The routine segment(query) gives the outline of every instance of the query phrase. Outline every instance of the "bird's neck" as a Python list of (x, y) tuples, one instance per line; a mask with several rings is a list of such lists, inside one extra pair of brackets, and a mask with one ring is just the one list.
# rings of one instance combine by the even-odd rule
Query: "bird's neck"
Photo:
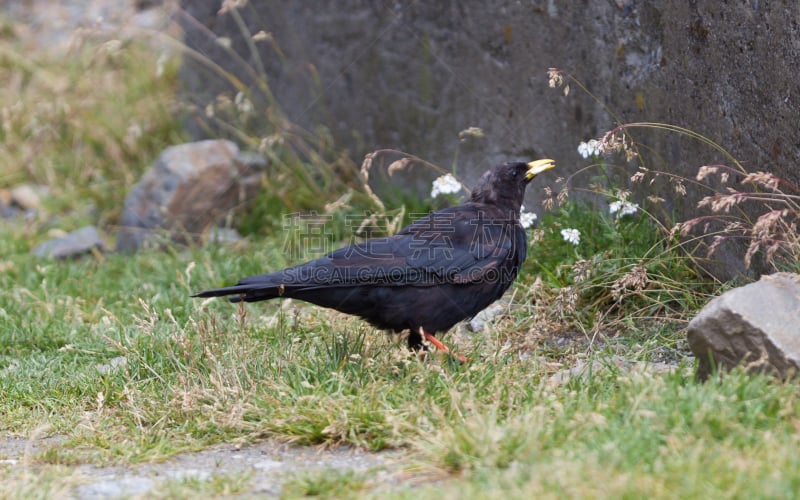
[(507, 214), (512, 214), (515, 219), (519, 218), (521, 210), (521, 201), (511, 196), (504, 196), (503, 194), (494, 192), (487, 193), (473, 192), (473, 194), (470, 201), (477, 204), (492, 206)]
[(512, 223), (519, 220), (520, 216), (520, 207), (507, 204), (501, 204), (492, 202), (488, 203), (483, 201), (479, 201), (471, 200), (472, 203), (481, 209), (481, 212), (488, 212), (492, 214), (496, 221), (501, 221), (507, 223)]

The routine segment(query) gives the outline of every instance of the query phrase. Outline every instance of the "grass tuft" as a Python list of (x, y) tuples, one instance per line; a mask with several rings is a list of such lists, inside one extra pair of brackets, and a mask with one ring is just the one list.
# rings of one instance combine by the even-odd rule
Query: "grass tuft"
[[(375, 451), (393, 449), (412, 457), (415, 465), (401, 472), (409, 481), (392, 485), (392, 497), (788, 497), (798, 491), (800, 407), (796, 380), (781, 381), (736, 370), (701, 383), (694, 378), (683, 335), (685, 321), (722, 284), (703, 279), (694, 266), (697, 257), (678, 251), (684, 242), (657, 216), (659, 201), (639, 201), (639, 211), (618, 216), (551, 192), (553, 212), (543, 215), (522, 274), (507, 298), (507, 307), (484, 332), (460, 334), (457, 349), (468, 357), (464, 365), (434, 354), (419, 359), (400, 342), (350, 317), (287, 300), (245, 305), (190, 299), (191, 292), (296, 262), (295, 244), (273, 230), (286, 210), (325, 209), (344, 240), (355, 224), (347, 217), (369, 206), (376, 231), (392, 232), (412, 210), (387, 208), (370, 188), (368, 163), (360, 171), (324, 137), (291, 127), (276, 113), (264, 137), (235, 126), (245, 144), (262, 145), (276, 168), (252, 217), (243, 221), (253, 237), (237, 244), (141, 252), (128, 256), (97, 254), (61, 263), (32, 258), (28, 250), (51, 229), (46, 214), (61, 213), (68, 224), (77, 224), (90, 216), (70, 211), (88, 198), (99, 206), (101, 223), (112, 223), (119, 205), (117, 194), (129, 186), (160, 147), (181, 137), (171, 115), (174, 65), (157, 77), (137, 70), (157, 61), (136, 43), (83, 45), (69, 58), (23, 57), (12, 32), (0, 38), (6, 93), (0, 92), (0, 116), (5, 122), (0, 158), (12, 167), (0, 179), (4, 187), (26, 182), (49, 184), (53, 194), (42, 217), (27, 221), (0, 219), (0, 424), (4, 436), (28, 436), (41, 444), (39, 451), (23, 454), (21, 466), (0, 464), (0, 497), (69, 497), (83, 479), (75, 474), (75, 464), (131, 464), (156, 461), (223, 442), (245, 444), (267, 439), (323, 447), (352, 446)], [(285, 496), (367, 496), (384, 493), (372, 473), (322, 469), (290, 478)], [(251, 476), (244, 473), (168, 482), (157, 493), (163, 496), (248, 495)], [(605, 202), (634, 202), (601, 164), (600, 175), (584, 184)], [(236, 94), (216, 100), (210, 116), (233, 123), (239, 113), (261, 112)], [(605, 140), (625, 154), (637, 146), (622, 128)], [(763, 191), (775, 194), (772, 178), (750, 178)], [(578, 246), (564, 239), (561, 229), (578, 229), (581, 240)], [(134, 115), (143, 134), (126, 143)]]

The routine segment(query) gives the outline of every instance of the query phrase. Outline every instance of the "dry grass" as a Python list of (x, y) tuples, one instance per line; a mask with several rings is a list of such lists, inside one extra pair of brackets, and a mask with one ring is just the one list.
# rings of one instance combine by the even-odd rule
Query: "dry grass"
[[(586, 169), (601, 169), (609, 182), (590, 188), (594, 192), (624, 200), (628, 193), (621, 196), (613, 191), (615, 184), (644, 185), (666, 196), (681, 198), (687, 196), (687, 186), (701, 195), (696, 207), (696, 215), (681, 221), (674, 220), (660, 206), (665, 200), (653, 195), (642, 201), (645, 211), (667, 230), (670, 236), (680, 235), (681, 240), (674, 242), (701, 268), (705, 268), (704, 261), (710, 259), (720, 247), (729, 243), (745, 249), (741, 256), (744, 268), (749, 269), (757, 259), (760, 272), (796, 270), (800, 249), (797, 227), (800, 210), (800, 187), (767, 171), (750, 171), (724, 147), (698, 132), (670, 124), (646, 122), (627, 122), (604, 106), (609, 115), (618, 125), (598, 138), (581, 144), (578, 151), (599, 161)], [(642, 129), (653, 130), (690, 138), (708, 146), (709, 152), (724, 157), (726, 164), (699, 165), (695, 178), (687, 178), (675, 173), (660, 161), (657, 152), (636, 141), (633, 134)], [(567, 89), (571, 82), (601, 105), (601, 101), (572, 75), (552, 67), (549, 72), (551, 87)], [(614, 164), (614, 157), (624, 157), (626, 163)], [(615, 180), (608, 177), (608, 171), (619, 172)]]
[[(62, 437), (52, 448), (26, 458), (24, 467), (0, 466), (0, 496), (62, 496), (75, 490), (74, 464), (157, 462), (177, 453), (224, 442), (245, 443), (269, 438), (305, 445), (405, 450), (417, 463), (406, 471), (408, 482), (389, 491), (371, 489), (369, 478), (330, 471), (291, 480), (289, 491), (299, 495), (335, 491), (347, 496), (432, 497), (609, 497), (790, 496), (800, 488), (797, 477), (800, 412), (796, 383), (736, 372), (701, 384), (694, 379), (683, 342), (682, 321), (710, 292), (683, 254), (675, 254), (670, 232), (642, 200), (642, 212), (621, 217), (576, 205), (564, 191), (552, 194), (553, 213), (544, 218), (525, 269), (510, 294), (508, 308), (482, 333), (464, 336), (457, 344), (467, 364), (433, 354), (423, 361), (356, 319), (286, 301), (237, 307), (223, 301), (193, 301), (189, 293), (233, 278), (291, 264), (280, 237), (256, 239), (235, 245), (148, 252), (132, 256), (100, 255), (62, 263), (38, 261), (29, 254), (33, 238), (45, 232), (47, 221), (0, 221), (0, 409), (4, 434), (30, 436), (44, 429)], [(154, 57), (133, 44), (82, 46), (71, 63), (42, 56), (7, 58), (4, 84), (23, 97), (14, 105), (12, 92), (0, 95), (4, 135), (1, 160), (15, 166), (1, 180), (6, 187), (25, 181), (51, 185), (55, 200), (50, 210), (67, 212), (88, 197), (104, 207), (103, 219), (113, 221), (118, 193), (128, 187), (161, 144), (177, 138), (170, 98), (175, 68), (157, 77), (133, 70)], [(349, 160), (331, 155), (330, 143), (285, 126), (262, 137), (279, 169), (269, 188), (299, 208), (340, 200), (353, 188), (353, 207), (380, 207)], [(247, 491), (247, 476), (165, 486), (164, 496), (240, 494)], [(769, 177), (753, 176), (761, 203), (774, 203), (793, 188)], [(624, 127), (602, 142), (631, 150)], [(613, 201), (632, 201), (618, 187), (597, 183)], [(565, 242), (559, 230), (580, 228), (581, 245)], [(682, 190), (691, 182), (673, 179), (673, 189)], [(352, 176), (342, 183), (335, 179), (340, 170)], [(766, 234), (781, 229), (764, 221)], [(13, 38), (2, 47), (13, 53)]]
[[(113, 222), (120, 211), (121, 198), (163, 147), (181, 140), (175, 117), (176, 58), (159, 61), (151, 48), (135, 41), (94, 40), (89, 33), (66, 54), (54, 52), (23, 50), (24, 40), (18, 38), (13, 24), (7, 24), (7, 35), (0, 40), (0, 151), (0, 161), (6, 166), (0, 179), (0, 187), (11, 187), (24, 183), (43, 185), (49, 190), (48, 210), (59, 213), (83, 209), (92, 204), (102, 210), (103, 222)], [(75, 200), (83, 200), (83, 206), (75, 206)]]

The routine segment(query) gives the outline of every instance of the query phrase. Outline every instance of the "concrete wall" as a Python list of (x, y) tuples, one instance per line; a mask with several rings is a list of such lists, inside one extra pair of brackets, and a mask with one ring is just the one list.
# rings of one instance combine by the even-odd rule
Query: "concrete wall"
[[(258, 42), (272, 91), (292, 120), (309, 127), (324, 123), (359, 162), (364, 153), (380, 148), (399, 148), (447, 166), (458, 158), (460, 173), (473, 180), (489, 163), (512, 158), (553, 157), (561, 168), (549, 178), (567, 174), (589, 163), (575, 152), (579, 141), (600, 135), (615, 124), (603, 104), (621, 120), (667, 122), (693, 129), (724, 145), (749, 168), (774, 171), (797, 183), (800, 179), (800, 4), (795, 0), (630, 0), (596, 1), (517, 0), (412, 2), (366, 0), (308, 1), (250, 0), (240, 12), (250, 32), (269, 31), (283, 53), (281, 57), (269, 43)], [(218, 15), (219, 1), (184, 0), (183, 12), (211, 30), (188, 23), (187, 42), (239, 74), (256, 60), (239, 37), (242, 31), (230, 14)], [(692, 177), (700, 165), (722, 161), (722, 156), (694, 141), (641, 131), (636, 137), (654, 147), (662, 167)], [(567, 70), (583, 81), (599, 103), (574, 86), (568, 96), (548, 88), (547, 69), (552, 66)], [(220, 90), (211, 77), (190, 65), (184, 71), (188, 88), (199, 100)], [(228, 36), (244, 60), (238, 62), (213, 47), (212, 34)], [(485, 139), (459, 146), (458, 132), (472, 125), (484, 129)], [(693, 205), (679, 202), (670, 208), (691, 212)]]

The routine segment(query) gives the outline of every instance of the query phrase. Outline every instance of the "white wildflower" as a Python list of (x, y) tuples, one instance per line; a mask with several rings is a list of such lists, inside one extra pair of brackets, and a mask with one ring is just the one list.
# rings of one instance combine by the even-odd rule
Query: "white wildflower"
[(242, 92), (238, 92), (235, 97), (234, 102), (237, 108), (240, 112), (244, 114), (250, 114), (253, 110), (253, 106), (251, 102)]
[(520, 215), (520, 223), (523, 228), (527, 229), (531, 227), (537, 219), (539, 217), (535, 213), (526, 211), (524, 205), (522, 205)]
[(550, 88), (556, 88), (563, 83), (563, 77), (560, 71), (556, 68), (549, 68), (548, 73), (549, 80), (549, 84)]
[(432, 186), (431, 197), (434, 198), (441, 194), (453, 194), (459, 192), (463, 186), (452, 174), (447, 174), (434, 180)]
[(479, 140), (485, 137), (483, 130), (481, 128), (473, 126), (459, 132), (458, 137), (461, 142), (466, 142), (470, 140)]
[(588, 141), (580, 143), (577, 149), (578, 153), (584, 158), (588, 158), (591, 156), (595, 156), (599, 155), (603, 152), (604, 148), (602, 141), (592, 139)]
[(561, 230), (561, 234), (564, 240), (577, 246), (580, 242), (580, 231), (577, 229), (566, 228)]
[(612, 214), (616, 214), (616, 219), (620, 219), (622, 217), (626, 215), (631, 215), (636, 213), (639, 209), (638, 204), (625, 201), (617, 200), (609, 204), (609, 212)]

